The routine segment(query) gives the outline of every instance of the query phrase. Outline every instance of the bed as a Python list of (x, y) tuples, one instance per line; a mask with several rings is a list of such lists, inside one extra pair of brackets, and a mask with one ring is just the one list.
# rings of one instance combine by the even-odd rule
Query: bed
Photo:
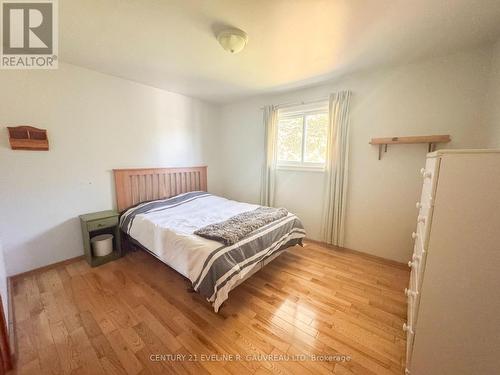
[(278, 219), (269, 222), (230, 244), (203, 237), (194, 233), (217, 223), (224, 223), (233, 218), (257, 212), (260, 206), (231, 200), (208, 193), (206, 179), (206, 167), (183, 168), (125, 169), (114, 170), (118, 209), (121, 213), (120, 226), (123, 232), (135, 243), (188, 279), (192, 284), (193, 289), (208, 300), (216, 313), (227, 298), (231, 290), (278, 256), (287, 248), (302, 243), (305, 231), (298, 217), (292, 213), (286, 212)]

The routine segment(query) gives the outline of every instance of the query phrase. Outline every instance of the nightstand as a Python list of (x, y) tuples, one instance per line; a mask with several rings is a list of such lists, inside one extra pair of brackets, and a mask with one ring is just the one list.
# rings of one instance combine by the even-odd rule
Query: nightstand
[[(84, 256), (88, 263), (93, 267), (98, 266), (118, 258), (122, 256), (121, 239), (119, 224), (119, 214), (115, 211), (109, 210), (111, 211), (104, 211), (82, 215), (80, 217), (81, 226), (84, 248)], [(92, 252), (91, 242), (90, 241), (92, 237), (102, 234), (109, 234), (113, 234), (113, 251), (108, 255), (101, 257), (94, 256)]]

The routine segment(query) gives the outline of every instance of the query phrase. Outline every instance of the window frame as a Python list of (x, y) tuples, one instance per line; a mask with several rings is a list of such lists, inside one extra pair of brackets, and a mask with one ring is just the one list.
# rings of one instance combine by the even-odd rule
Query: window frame
[(283, 114), (278, 113), (276, 144), (276, 154), (278, 154), (278, 135), (280, 130), (279, 125), (280, 120), (285, 119), (298, 118), (302, 118), (302, 133), (301, 156), (301, 161), (280, 161), (276, 156), (276, 168), (280, 170), (291, 170), (324, 171), (326, 166), (326, 159), (325, 163), (309, 162), (305, 161), (306, 140), (307, 134), (307, 124), (306, 117), (321, 114), (326, 114), (327, 118), (327, 130), (329, 133), (329, 113), (325, 105), (320, 105), (315, 108), (305, 109), (298, 109), (302, 106), (298, 106), (297, 112), (292, 110)]

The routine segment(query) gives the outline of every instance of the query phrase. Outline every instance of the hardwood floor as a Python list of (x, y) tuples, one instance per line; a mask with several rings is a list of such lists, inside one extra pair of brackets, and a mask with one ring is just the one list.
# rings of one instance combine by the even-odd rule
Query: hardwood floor
[[(402, 374), (404, 365), (405, 336), (401, 328), (406, 315), (406, 303), (403, 291), (408, 282), (409, 273), (406, 269), (362, 255), (328, 249), (314, 243), (307, 243), (305, 248), (295, 247), (289, 250), (234, 290), (218, 315), (198, 294), (188, 292), (189, 282), (164, 264), (142, 251), (130, 253), (118, 260), (92, 269), (83, 260), (17, 278), (13, 285), (17, 354), (16, 374), (164, 374), (204, 373), (221, 374)], [(286, 355), (350, 355), (350, 361), (302, 361), (265, 361), (263, 355), (273, 355), (276, 360)], [(209, 354), (241, 356), (241, 360), (219, 361), (200, 357)], [(187, 360), (163, 360), (155, 355), (176, 355)]]

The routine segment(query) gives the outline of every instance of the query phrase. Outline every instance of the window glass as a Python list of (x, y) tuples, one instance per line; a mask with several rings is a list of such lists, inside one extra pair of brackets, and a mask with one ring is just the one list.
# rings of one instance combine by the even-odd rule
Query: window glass
[(278, 161), (293, 162), (300, 162), (302, 159), (302, 149), (303, 127), (303, 116), (299, 117), (281, 118), (278, 124)]
[(304, 162), (321, 163), (325, 164), (326, 158), (326, 154), (328, 130), (328, 116), (325, 112), (320, 114), (306, 115), (306, 124), (305, 133), (306, 133), (304, 149)]
[(327, 103), (323, 102), (312, 105), (305, 105), (294, 107), (290, 107), (280, 110), (278, 117), (278, 124), (276, 145), (277, 151), (278, 166), (288, 167), (309, 168), (323, 168), (326, 161), (327, 143), (329, 124), (328, 110)]

